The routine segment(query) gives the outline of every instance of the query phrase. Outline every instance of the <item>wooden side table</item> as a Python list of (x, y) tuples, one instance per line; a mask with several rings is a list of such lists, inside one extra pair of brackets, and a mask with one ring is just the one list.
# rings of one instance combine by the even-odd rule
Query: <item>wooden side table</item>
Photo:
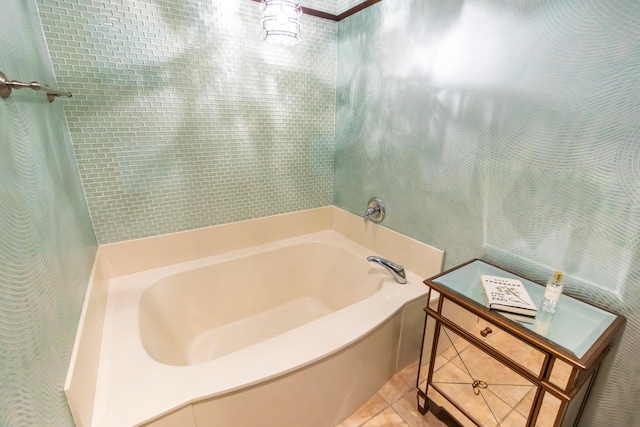
[(426, 308), (424, 339), (418, 376), (418, 408), (424, 415), (431, 405), (442, 407), (463, 426), (516, 426), (563, 427), (576, 425), (600, 365), (606, 355), (615, 336), (624, 326), (626, 318), (563, 294), (560, 299), (557, 311), (544, 332), (539, 325), (516, 322), (486, 308), (480, 285), (480, 275), (485, 274), (520, 279), (539, 308), (545, 287), (483, 261), (475, 259), (424, 281), (429, 288), (429, 301), (433, 292), (439, 294), (438, 304)]

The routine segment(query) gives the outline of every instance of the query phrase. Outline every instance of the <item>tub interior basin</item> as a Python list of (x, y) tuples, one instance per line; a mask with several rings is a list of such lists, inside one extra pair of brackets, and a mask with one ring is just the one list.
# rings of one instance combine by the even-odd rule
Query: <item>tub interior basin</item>
[(154, 283), (143, 292), (139, 304), (139, 331), (143, 346), (148, 355), (160, 363), (177, 366), (200, 364), (242, 349), (320, 318), (371, 296), (382, 288), (384, 275), (364, 258), (338, 246), (327, 242), (307, 242), (251, 254), (189, 270), (177, 272)]

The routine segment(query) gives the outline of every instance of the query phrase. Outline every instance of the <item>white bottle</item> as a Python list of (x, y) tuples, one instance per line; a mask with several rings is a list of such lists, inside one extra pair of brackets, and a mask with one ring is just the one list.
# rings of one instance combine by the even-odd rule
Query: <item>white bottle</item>
[(558, 302), (563, 289), (563, 282), (562, 284), (563, 273), (556, 271), (553, 276), (548, 282), (547, 282), (541, 309), (552, 314), (556, 311)]

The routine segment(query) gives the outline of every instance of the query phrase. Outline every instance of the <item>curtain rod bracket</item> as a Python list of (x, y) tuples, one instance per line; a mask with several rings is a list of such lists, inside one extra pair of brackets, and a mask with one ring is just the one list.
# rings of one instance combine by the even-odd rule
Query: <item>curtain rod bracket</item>
[(12, 89), (30, 88), (37, 91), (41, 90), (45, 92), (50, 103), (54, 101), (56, 97), (67, 97), (71, 98), (73, 95), (69, 92), (62, 92), (41, 84), (37, 82), (25, 83), (13, 80), (9, 80), (5, 74), (0, 70), (0, 97), (6, 99), (11, 95)]

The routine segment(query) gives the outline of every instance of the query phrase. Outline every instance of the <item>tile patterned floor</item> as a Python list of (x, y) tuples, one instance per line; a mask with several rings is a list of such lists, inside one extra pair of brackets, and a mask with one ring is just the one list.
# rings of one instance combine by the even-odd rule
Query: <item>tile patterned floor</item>
[(417, 390), (415, 386), (418, 369), (418, 360), (397, 373), (372, 397), (361, 407), (336, 427), (447, 427), (430, 412), (423, 416), (418, 412), (416, 396)]

